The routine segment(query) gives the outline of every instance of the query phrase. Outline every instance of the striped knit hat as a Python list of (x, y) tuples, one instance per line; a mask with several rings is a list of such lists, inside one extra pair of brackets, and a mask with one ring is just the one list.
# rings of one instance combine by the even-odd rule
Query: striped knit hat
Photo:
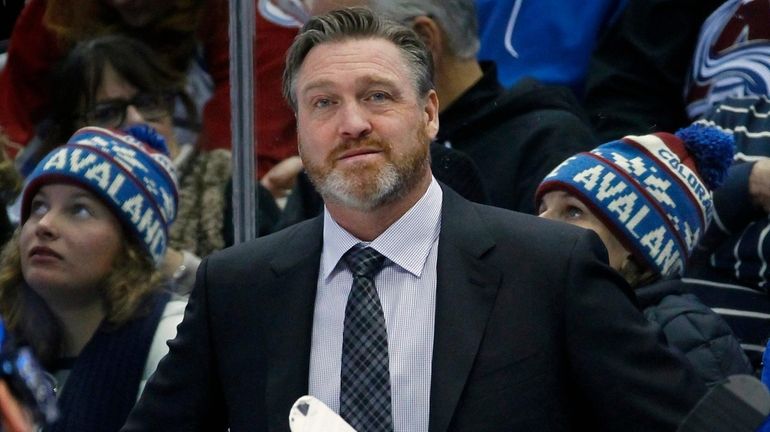
[(162, 261), (168, 243), (168, 227), (175, 218), (178, 200), (175, 170), (168, 156), (164, 140), (150, 128), (132, 130), (131, 134), (95, 127), (86, 127), (77, 131), (64, 146), (56, 148), (40, 161), (28, 178), (28, 182), (23, 192), (21, 215), (22, 224), (29, 217), (31, 200), (42, 186), (52, 183), (73, 183), (90, 191), (100, 198), (139, 241), (157, 265)]
[(536, 202), (540, 202), (545, 193), (555, 190), (564, 190), (582, 201), (646, 267), (665, 277), (682, 273), (687, 259), (708, 225), (713, 215), (713, 204), (711, 191), (722, 183), (732, 159), (734, 145), (732, 136), (702, 124), (696, 123), (673, 134), (659, 133), (642, 136), (630, 136), (601, 145), (590, 152), (578, 154), (566, 160), (543, 179), (536, 193)]

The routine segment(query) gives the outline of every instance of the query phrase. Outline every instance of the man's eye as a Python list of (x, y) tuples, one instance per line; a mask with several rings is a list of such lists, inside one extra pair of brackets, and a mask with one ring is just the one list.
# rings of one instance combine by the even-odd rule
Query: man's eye
[(316, 100), (313, 105), (317, 108), (324, 108), (330, 106), (332, 103), (330, 99), (326, 98), (322, 98), (317, 100)]
[(374, 92), (369, 96), (369, 100), (373, 101), (374, 102), (382, 102), (388, 99), (389, 99), (387, 93), (383, 92)]

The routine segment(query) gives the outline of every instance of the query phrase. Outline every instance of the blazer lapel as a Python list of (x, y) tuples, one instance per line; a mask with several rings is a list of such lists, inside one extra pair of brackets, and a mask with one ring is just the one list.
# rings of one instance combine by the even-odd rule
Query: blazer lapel
[(454, 192), (444, 187), (441, 230), (438, 250), (436, 314), (431, 385), (429, 431), (436, 432), (447, 430), (470, 371), (484, 332), (486, 323), (493, 306), (500, 280), (500, 272), (483, 262), (482, 255), (495, 246), (494, 240), (484, 228), (484, 223), (470, 204)]
[(272, 275), (268, 294), (264, 297), (269, 304), (262, 310), (270, 311), (269, 317), (262, 321), (265, 326), (263, 330), (268, 351), (265, 398), (270, 431), (289, 431), (288, 420), (289, 410), (298, 397), (308, 394), (309, 363), (314, 306), (319, 271), (323, 220), (319, 216), (306, 224), (301, 225), (288, 240), (285, 248), (280, 248), (284, 252), (276, 256), (271, 263)]

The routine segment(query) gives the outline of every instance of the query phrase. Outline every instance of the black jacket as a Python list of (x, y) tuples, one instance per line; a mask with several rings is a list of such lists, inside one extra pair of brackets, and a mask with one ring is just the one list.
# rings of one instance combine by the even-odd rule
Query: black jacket
[(685, 112), (684, 90), (687, 73), (692, 60), (700, 28), (704, 21), (725, 0), (630, 0), (619, 20), (601, 38), (593, 54), (587, 77), (584, 101), (592, 123), (599, 138), (603, 141), (614, 140), (630, 134), (645, 134), (661, 131), (671, 132), (690, 123)]
[(484, 77), (440, 114), (440, 125), (437, 142), (446, 144), (467, 154), (478, 165), (491, 205), (534, 214), (534, 193), (542, 178), (566, 158), (581, 151), (589, 150), (598, 144), (588, 124), (587, 119), (570, 90), (563, 87), (543, 85), (531, 79), (524, 79), (507, 91), (498, 82), (495, 64), (488, 62), (482, 62)]
[(661, 281), (634, 290), (646, 318), (660, 326), (670, 345), (684, 353), (696, 371), (707, 384), (712, 385), (734, 374), (752, 374), (752, 368), (738, 341), (723, 318), (701, 302), (695, 295), (685, 293), (682, 288), (684, 283), (678, 279)]

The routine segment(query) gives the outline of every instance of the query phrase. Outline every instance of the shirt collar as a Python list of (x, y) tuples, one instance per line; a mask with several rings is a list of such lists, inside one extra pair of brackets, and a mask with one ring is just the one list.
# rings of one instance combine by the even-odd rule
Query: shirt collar
[[(336, 223), (324, 206), (324, 216), (322, 274), (326, 280), (338, 264), (343, 255), (352, 247), (360, 243), (373, 248), (397, 265), (417, 277), (421, 276), (426, 260), (434, 242), (438, 237), (440, 230), (441, 209), (443, 196), (437, 180), (433, 178), (425, 194), (406, 213), (383, 232), (380, 236), (368, 243), (357, 238)], [(404, 246), (407, 240), (408, 247)]]

